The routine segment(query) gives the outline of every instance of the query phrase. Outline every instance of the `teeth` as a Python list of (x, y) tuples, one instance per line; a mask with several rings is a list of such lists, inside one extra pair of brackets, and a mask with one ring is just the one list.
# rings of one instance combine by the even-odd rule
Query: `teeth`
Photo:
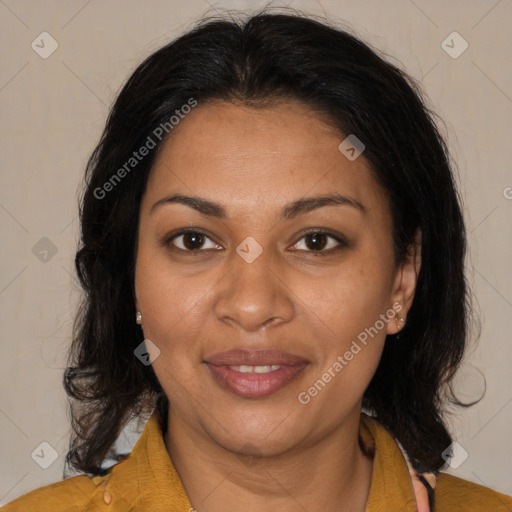
[(280, 365), (270, 365), (256, 366), (242, 365), (240, 366), (230, 366), (229, 368), (235, 371), (242, 373), (256, 373), (260, 374), (267, 373), (278, 370), (280, 367)]

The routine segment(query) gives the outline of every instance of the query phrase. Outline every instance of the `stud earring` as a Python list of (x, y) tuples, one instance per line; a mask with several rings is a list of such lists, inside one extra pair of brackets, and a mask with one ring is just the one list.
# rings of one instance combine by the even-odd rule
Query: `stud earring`
[(403, 327), (406, 324), (402, 325), (401, 326), (399, 322), (405, 322), (405, 319), (400, 317), (397, 317), (396, 319), (396, 323), (398, 330), (396, 334), (396, 338), (398, 341), (399, 337), (399, 332)]
[(142, 316), (140, 311), (137, 311), (136, 314), (136, 322), (138, 325), (142, 325)]

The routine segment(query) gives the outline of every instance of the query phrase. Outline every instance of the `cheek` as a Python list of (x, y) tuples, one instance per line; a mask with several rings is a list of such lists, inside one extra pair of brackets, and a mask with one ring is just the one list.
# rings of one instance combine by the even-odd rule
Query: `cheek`
[[(305, 387), (301, 396), (306, 400), (319, 396), (315, 407), (319, 407), (317, 414), (324, 414), (319, 405), (328, 401), (337, 404), (342, 396), (345, 404), (350, 403), (363, 394), (378, 365), (386, 337), (386, 322), (380, 318), (389, 308), (389, 267), (385, 264), (386, 258), (378, 259), (369, 254), (360, 253), (358, 257), (348, 260), (343, 268), (339, 268), (336, 273), (321, 280), (311, 280), (309, 288), (305, 286), (298, 290), (297, 296), (307, 297), (305, 311), (314, 326), (315, 338), (322, 341), (317, 350), (317, 362)], [(338, 408), (334, 407), (332, 413), (339, 412)]]
[(194, 319), (197, 319), (198, 313), (204, 306), (208, 285), (203, 279), (200, 284), (197, 278), (187, 278), (182, 276), (179, 271), (172, 266), (166, 257), (141, 245), (138, 256), (135, 278), (136, 297), (143, 312), (143, 321), (144, 335), (160, 346), (165, 342), (182, 336), (183, 332), (193, 335)]
[(305, 312), (309, 311), (309, 317), (318, 320), (330, 334), (330, 336), (338, 340), (340, 349), (347, 340), (354, 338), (365, 329), (374, 325), (380, 314), (384, 313), (389, 306), (390, 292), (390, 269), (384, 264), (384, 260), (358, 253), (349, 259), (341, 266), (320, 278), (297, 279), (293, 288), (297, 296), (301, 299)]
[[(386, 322), (380, 318), (389, 308), (386, 282), (379, 273), (374, 274), (363, 272), (364, 264), (358, 263), (325, 282), (323, 293), (316, 289), (314, 294), (310, 288), (310, 300), (305, 310), (318, 344), (316, 352), (316, 362), (298, 397), (300, 404), (308, 403), (313, 406), (314, 415), (320, 416), (338, 417), (343, 409), (355, 403), (363, 394), (378, 366), (386, 338)], [(315, 287), (320, 284), (316, 280)], [(332, 404), (327, 408), (326, 403)]]
[[(200, 336), (201, 316), (205, 301), (205, 287), (194, 283), (194, 279), (185, 279), (176, 272), (168, 262), (158, 261), (158, 257), (146, 258), (142, 250), (137, 263), (135, 284), (138, 298), (143, 314), (143, 328), (144, 338), (151, 340), (158, 348), (161, 354), (152, 361), (153, 369), (166, 394), (176, 400), (188, 403), (192, 399), (190, 394), (195, 386), (193, 375), (201, 358), (197, 340)], [(183, 386), (175, 376), (185, 376), (190, 385)]]

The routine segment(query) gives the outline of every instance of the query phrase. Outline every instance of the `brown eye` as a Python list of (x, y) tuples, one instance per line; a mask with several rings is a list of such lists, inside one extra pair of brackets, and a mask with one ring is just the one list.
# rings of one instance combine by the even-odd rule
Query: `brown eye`
[(183, 235), (183, 244), (187, 249), (192, 250), (200, 248), (203, 245), (205, 237), (199, 233), (188, 233)]
[(179, 250), (190, 252), (196, 252), (208, 249), (216, 249), (221, 248), (211, 240), (208, 236), (203, 233), (194, 231), (185, 231), (177, 234), (167, 241), (166, 244), (171, 244)]
[(341, 249), (350, 247), (350, 244), (341, 236), (318, 230), (310, 231), (302, 236), (297, 243), (293, 246), (293, 250), (308, 252), (316, 256), (319, 255), (326, 255)]
[(327, 243), (329, 237), (323, 233), (313, 233), (305, 236), (306, 246), (311, 250), (320, 250), (324, 249)]

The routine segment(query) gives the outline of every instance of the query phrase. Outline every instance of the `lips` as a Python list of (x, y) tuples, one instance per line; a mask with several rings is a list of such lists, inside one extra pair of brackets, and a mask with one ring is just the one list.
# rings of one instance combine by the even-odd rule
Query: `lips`
[(298, 356), (281, 351), (264, 349), (256, 350), (250, 350), (236, 349), (216, 354), (207, 358), (206, 362), (213, 365), (221, 366), (233, 366), (248, 365), (252, 366), (261, 365), (271, 365), (290, 366), (308, 362), (305, 359)]
[(238, 396), (249, 398), (259, 398), (275, 393), (293, 381), (308, 365), (308, 361), (301, 357), (280, 351), (270, 350), (242, 350), (238, 349), (212, 355), (205, 360), (213, 378), (222, 388)]

